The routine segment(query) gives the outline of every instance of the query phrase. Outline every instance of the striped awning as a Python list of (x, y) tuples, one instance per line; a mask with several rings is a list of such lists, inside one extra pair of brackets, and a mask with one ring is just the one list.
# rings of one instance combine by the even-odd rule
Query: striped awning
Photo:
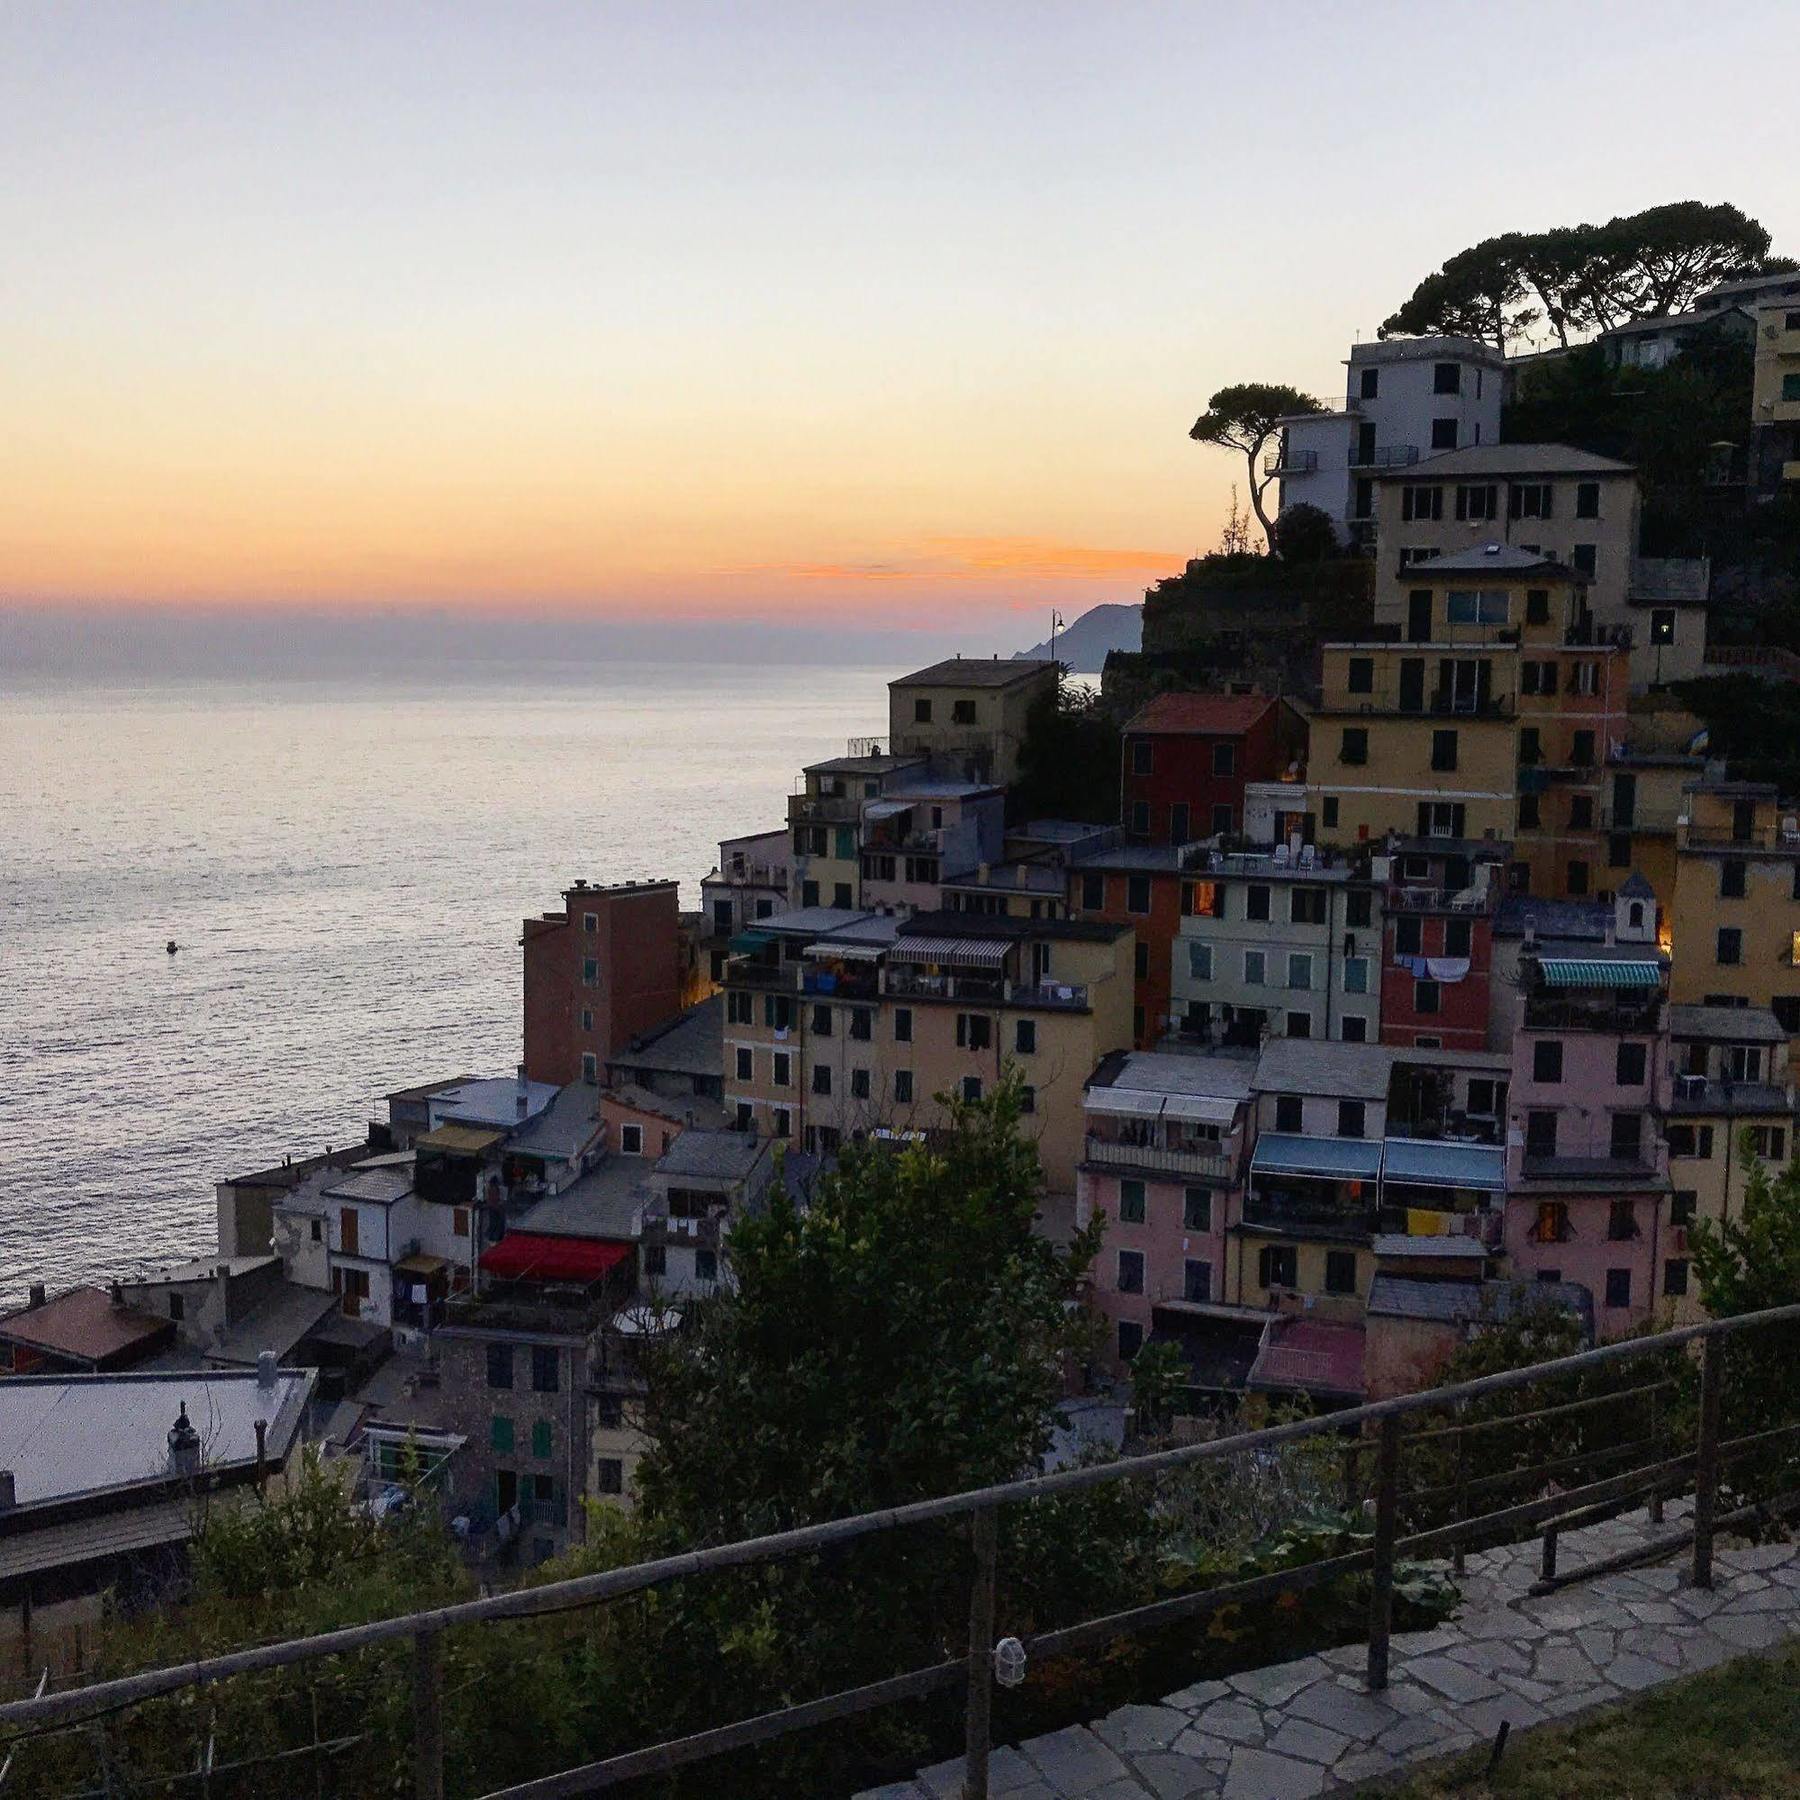
[(1251, 1167), (1256, 1174), (1296, 1175), (1341, 1180), (1374, 1180), (1379, 1173), (1382, 1159), (1382, 1141), (1327, 1138), (1271, 1132), (1258, 1137)]
[(1539, 966), (1545, 986), (1551, 988), (1600, 988), (1620, 990), (1653, 990), (1660, 987), (1662, 979), (1661, 964), (1656, 961), (1640, 961), (1548, 958), (1540, 960)]
[(890, 962), (957, 967), (995, 968), (1002, 965), (1011, 946), (1011, 940), (1000, 939), (911, 937), (903, 936), (896, 939), (888, 954)]

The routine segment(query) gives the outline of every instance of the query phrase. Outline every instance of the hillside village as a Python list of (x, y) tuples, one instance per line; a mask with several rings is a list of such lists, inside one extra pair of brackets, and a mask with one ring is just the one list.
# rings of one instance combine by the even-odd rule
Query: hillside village
[[(1103, 817), (1026, 817), (1017, 796), (1063, 679), (1049, 659), (947, 659), (896, 678), (867, 738), (830, 747), (729, 840), (684, 915), (678, 877), (610, 886), (572, 879), (554, 909), (522, 922), (523, 1053), (516, 1073), (438, 1072), (391, 1096), (365, 1139), (219, 1183), (217, 1254), (149, 1278), (49, 1295), (0, 1320), (0, 1398), (79, 1387), (90, 1445), (97, 1413), (147, 1420), (170, 1481), (193, 1474), (195, 1393), (226, 1422), (203, 1451), (221, 1481), (256, 1482), (307, 1438), (357, 1462), (372, 1506), (421, 1446), (469, 1560), (496, 1573), (530, 1567), (583, 1540), (589, 1498), (630, 1505), (642, 1442), (643, 1352), (731, 1282), (731, 1230), (779, 1184), (801, 1198), (850, 1142), (932, 1143), (954, 1107), (1015, 1079), (1042, 1166), (1041, 1230), (1059, 1241), (1105, 1215), (1089, 1299), (1106, 1333), (1070, 1398), (1117, 1443), (1134, 1357), (1152, 1341), (1177, 1347), (1191, 1413), (1226, 1418), (1251, 1394), (1329, 1407), (1414, 1390), (1529, 1289), (1597, 1342), (1698, 1312), (1688, 1233), (1740, 1207), (1751, 1159), (1789, 1159), (1800, 1043), (1800, 797), (1737, 775), (1672, 688), (1723, 671), (1788, 682), (1795, 660), (1734, 643), (1707, 558), (1643, 553), (1639, 471), (1588, 449), (1505, 436), (1502, 411), (1529, 361), (1467, 337), (1427, 334), (1352, 345), (1341, 405), (1281, 420), (1264, 455), (1281, 511), (1318, 508), (1367, 611), (1351, 636), (1287, 637), (1293, 682), (1214, 646), (1195, 680), (1156, 679), (1118, 725), (1117, 807)], [(0, 1604), (28, 1642), (194, 1526), (142, 1467), (45, 1455), (0, 1473)], [(1639, 368), (1676, 362), (1700, 333), (1735, 332), (1754, 345), (1757, 388), (1733, 505), (1791, 500), (1800, 471), (1800, 275), (1730, 281), (1679, 317), (1635, 319), (1607, 352)]]

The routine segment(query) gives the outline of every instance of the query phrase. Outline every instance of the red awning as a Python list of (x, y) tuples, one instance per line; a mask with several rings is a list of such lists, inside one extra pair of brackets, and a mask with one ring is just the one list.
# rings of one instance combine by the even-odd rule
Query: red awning
[(483, 1271), (495, 1277), (589, 1283), (596, 1281), (629, 1257), (628, 1245), (552, 1234), (513, 1231), (483, 1253), (479, 1263)]

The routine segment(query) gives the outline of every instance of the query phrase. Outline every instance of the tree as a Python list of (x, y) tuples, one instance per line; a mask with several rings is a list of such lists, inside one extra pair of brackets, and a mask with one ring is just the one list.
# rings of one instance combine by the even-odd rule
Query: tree
[(1120, 732), (1116, 720), (1096, 688), (1072, 684), (1040, 697), (1028, 710), (1017, 778), (1007, 792), (1007, 812), (1010, 820), (1061, 817), (1112, 823), (1117, 821)]
[(1159, 1434), (1167, 1429), (1176, 1406), (1188, 1386), (1189, 1371), (1179, 1346), (1169, 1340), (1153, 1340), (1140, 1348), (1131, 1365), (1131, 1394), (1138, 1430), (1146, 1434)]
[(1292, 387), (1280, 384), (1250, 383), (1227, 387), (1216, 392), (1190, 431), (1190, 437), (1199, 442), (1236, 451), (1246, 459), (1251, 507), (1271, 543), (1272, 521), (1264, 506), (1263, 493), (1277, 477), (1263, 472), (1260, 465), (1264, 448), (1279, 429), (1280, 420), (1289, 416), (1317, 414), (1326, 410), (1320, 402)]
[(1614, 259), (1627, 318), (1685, 312), (1700, 293), (1719, 282), (1769, 268), (1770, 233), (1733, 205), (1686, 201), (1662, 205), (1610, 221), (1598, 234), (1602, 251)]
[(1510, 342), (1525, 335), (1542, 313), (1529, 304), (1530, 288), (1521, 269), (1517, 244), (1505, 239), (1489, 239), (1448, 259), (1440, 270), (1421, 281), (1407, 302), (1381, 325), (1378, 336), (1442, 334), (1467, 337), (1490, 344), (1504, 354)]
[(1338, 547), (1336, 531), (1329, 516), (1322, 508), (1306, 503), (1298, 503), (1284, 509), (1275, 520), (1272, 546), (1283, 562), (1296, 564), (1325, 562), (1336, 554)]

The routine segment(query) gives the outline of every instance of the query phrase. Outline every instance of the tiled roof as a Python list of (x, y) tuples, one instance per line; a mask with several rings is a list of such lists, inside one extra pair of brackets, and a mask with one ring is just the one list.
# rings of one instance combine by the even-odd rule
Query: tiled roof
[(914, 686), (955, 687), (998, 689), (1038, 677), (1058, 665), (1047, 659), (987, 659), (955, 657), (895, 679), (889, 684), (892, 688)]
[(1277, 701), (1265, 695), (1227, 695), (1172, 691), (1155, 696), (1134, 715), (1124, 729), (1129, 733), (1179, 735), (1239, 735), (1254, 726)]
[(1418, 463), (1388, 471), (1377, 479), (1436, 479), (1445, 477), (1574, 474), (1631, 474), (1635, 466), (1566, 445), (1550, 443), (1501, 443), (1485, 445), (1474, 445), (1428, 457)]

